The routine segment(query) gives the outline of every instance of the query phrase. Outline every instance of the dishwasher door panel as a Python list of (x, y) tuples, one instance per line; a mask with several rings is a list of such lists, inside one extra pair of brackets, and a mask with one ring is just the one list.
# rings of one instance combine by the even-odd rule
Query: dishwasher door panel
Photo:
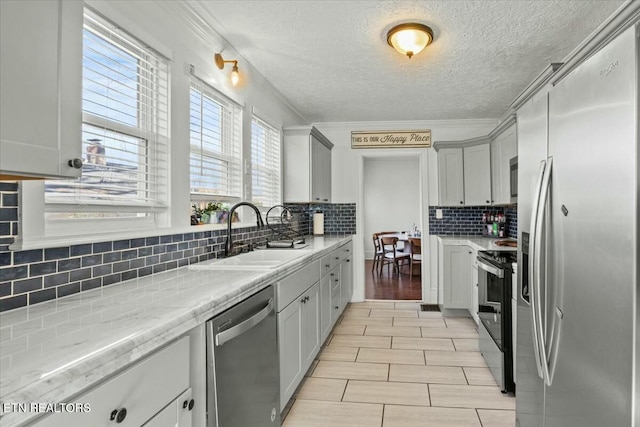
[(271, 427), (280, 425), (279, 396), (279, 366), (275, 304), (273, 287), (270, 286), (217, 316), (207, 323), (207, 378), (208, 388), (207, 405), (208, 409), (207, 420), (207, 427)]

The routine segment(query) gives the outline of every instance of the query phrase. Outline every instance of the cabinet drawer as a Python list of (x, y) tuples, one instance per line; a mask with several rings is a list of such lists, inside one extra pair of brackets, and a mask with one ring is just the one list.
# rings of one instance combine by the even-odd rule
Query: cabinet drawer
[[(139, 427), (160, 411), (189, 387), (189, 337), (185, 337), (150, 356), (88, 392), (70, 401), (90, 405), (90, 412), (74, 412), (53, 414), (36, 423), (36, 427), (88, 427), (114, 427)], [(119, 424), (110, 418), (116, 410), (122, 414), (126, 409), (126, 415)]]
[(277, 311), (279, 312), (316, 282), (320, 279), (318, 261), (314, 261), (297, 271), (279, 281), (276, 288), (277, 296), (276, 300)]
[(340, 251), (341, 250), (337, 249), (324, 256), (321, 260), (321, 275), (323, 276), (328, 273), (335, 268), (339, 264), (340, 260)]
[(350, 256), (352, 255), (353, 251), (353, 244), (354, 243), (350, 242), (341, 246), (338, 250), (339, 250), (340, 262), (341, 262), (345, 260)]

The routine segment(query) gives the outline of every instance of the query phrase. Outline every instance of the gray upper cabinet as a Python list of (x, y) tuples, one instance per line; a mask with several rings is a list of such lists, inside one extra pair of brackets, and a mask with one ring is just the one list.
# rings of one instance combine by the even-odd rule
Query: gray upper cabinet
[(303, 202), (326, 203), (331, 202), (331, 150), (334, 146), (322, 133), (312, 126), (297, 126), (284, 128), (284, 202)]
[(0, 1), (0, 94), (0, 177), (24, 176), (43, 177), (78, 177), (81, 172), (81, 121), (83, 1)]
[(438, 153), (438, 165), (439, 203), (442, 206), (464, 206), (464, 189), (463, 148), (441, 148)]
[(481, 206), (491, 204), (491, 160), (489, 140), (486, 136), (466, 141), (452, 143), (439, 143), (433, 144), (438, 151), (438, 172), (439, 202), (440, 206)]
[(505, 129), (492, 140), (491, 145), (492, 181), (492, 186), (493, 204), (498, 205), (505, 205), (511, 203), (510, 194), (510, 160), (517, 155), (517, 147), (516, 126), (513, 120), (507, 129)]
[(482, 206), (491, 204), (491, 163), (490, 146), (488, 142), (481, 144), (463, 148), (464, 169), (464, 184), (465, 204), (469, 206)]

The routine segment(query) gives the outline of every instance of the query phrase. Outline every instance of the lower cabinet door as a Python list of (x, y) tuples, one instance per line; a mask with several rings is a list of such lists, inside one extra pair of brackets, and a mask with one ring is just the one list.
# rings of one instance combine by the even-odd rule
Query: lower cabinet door
[(302, 296), (292, 302), (279, 313), (277, 314), (278, 322), (278, 336), (280, 367), (280, 402), (281, 410), (285, 407), (295, 390), (303, 375), (302, 344)]
[(302, 369), (306, 372), (307, 368), (310, 367), (321, 345), (320, 334), (320, 306), (319, 283), (317, 283), (304, 293), (304, 303), (302, 309), (302, 328), (303, 332), (302, 341), (302, 356), (303, 364)]
[(349, 257), (342, 262), (340, 267), (341, 293), (341, 307), (340, 311), (342, 312), (346, 307), (351, 300), (353, 292), (353, 272), (352, 259), (353, 258)]
[(330, 275), (325, 275), (320, 282), (320, 316), (321, 342), (323, 342), (328, 336), (331, 330), (332, 322), (332, 314), (331, 295), (332, 285)]
[(161, 411), (143, 425), (142, 427), (192, 427), (192, 421), (191, 412), (196, 402), (192, 400), (192, 390), (188, 389), (174, 401), (169, 404)]

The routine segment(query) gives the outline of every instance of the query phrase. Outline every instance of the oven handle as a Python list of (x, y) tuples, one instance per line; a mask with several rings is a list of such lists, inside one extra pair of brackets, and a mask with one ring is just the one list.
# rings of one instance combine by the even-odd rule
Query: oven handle
[(478, 264), (478, 268), (479, 268), (496, 276), (501, 279), (504, 278), (504, 270), (496, 267), (492, 265), (486, 263), (479, 258), (477, 260)]
[(215, 345), (216, 347), (220, 346), (242, 334), (262, 322), (274, 309), (273, 302), (273, 298), (270, 298), (266, 306), (246, 320), (233, 327), (226, 330), (215, 335)]

